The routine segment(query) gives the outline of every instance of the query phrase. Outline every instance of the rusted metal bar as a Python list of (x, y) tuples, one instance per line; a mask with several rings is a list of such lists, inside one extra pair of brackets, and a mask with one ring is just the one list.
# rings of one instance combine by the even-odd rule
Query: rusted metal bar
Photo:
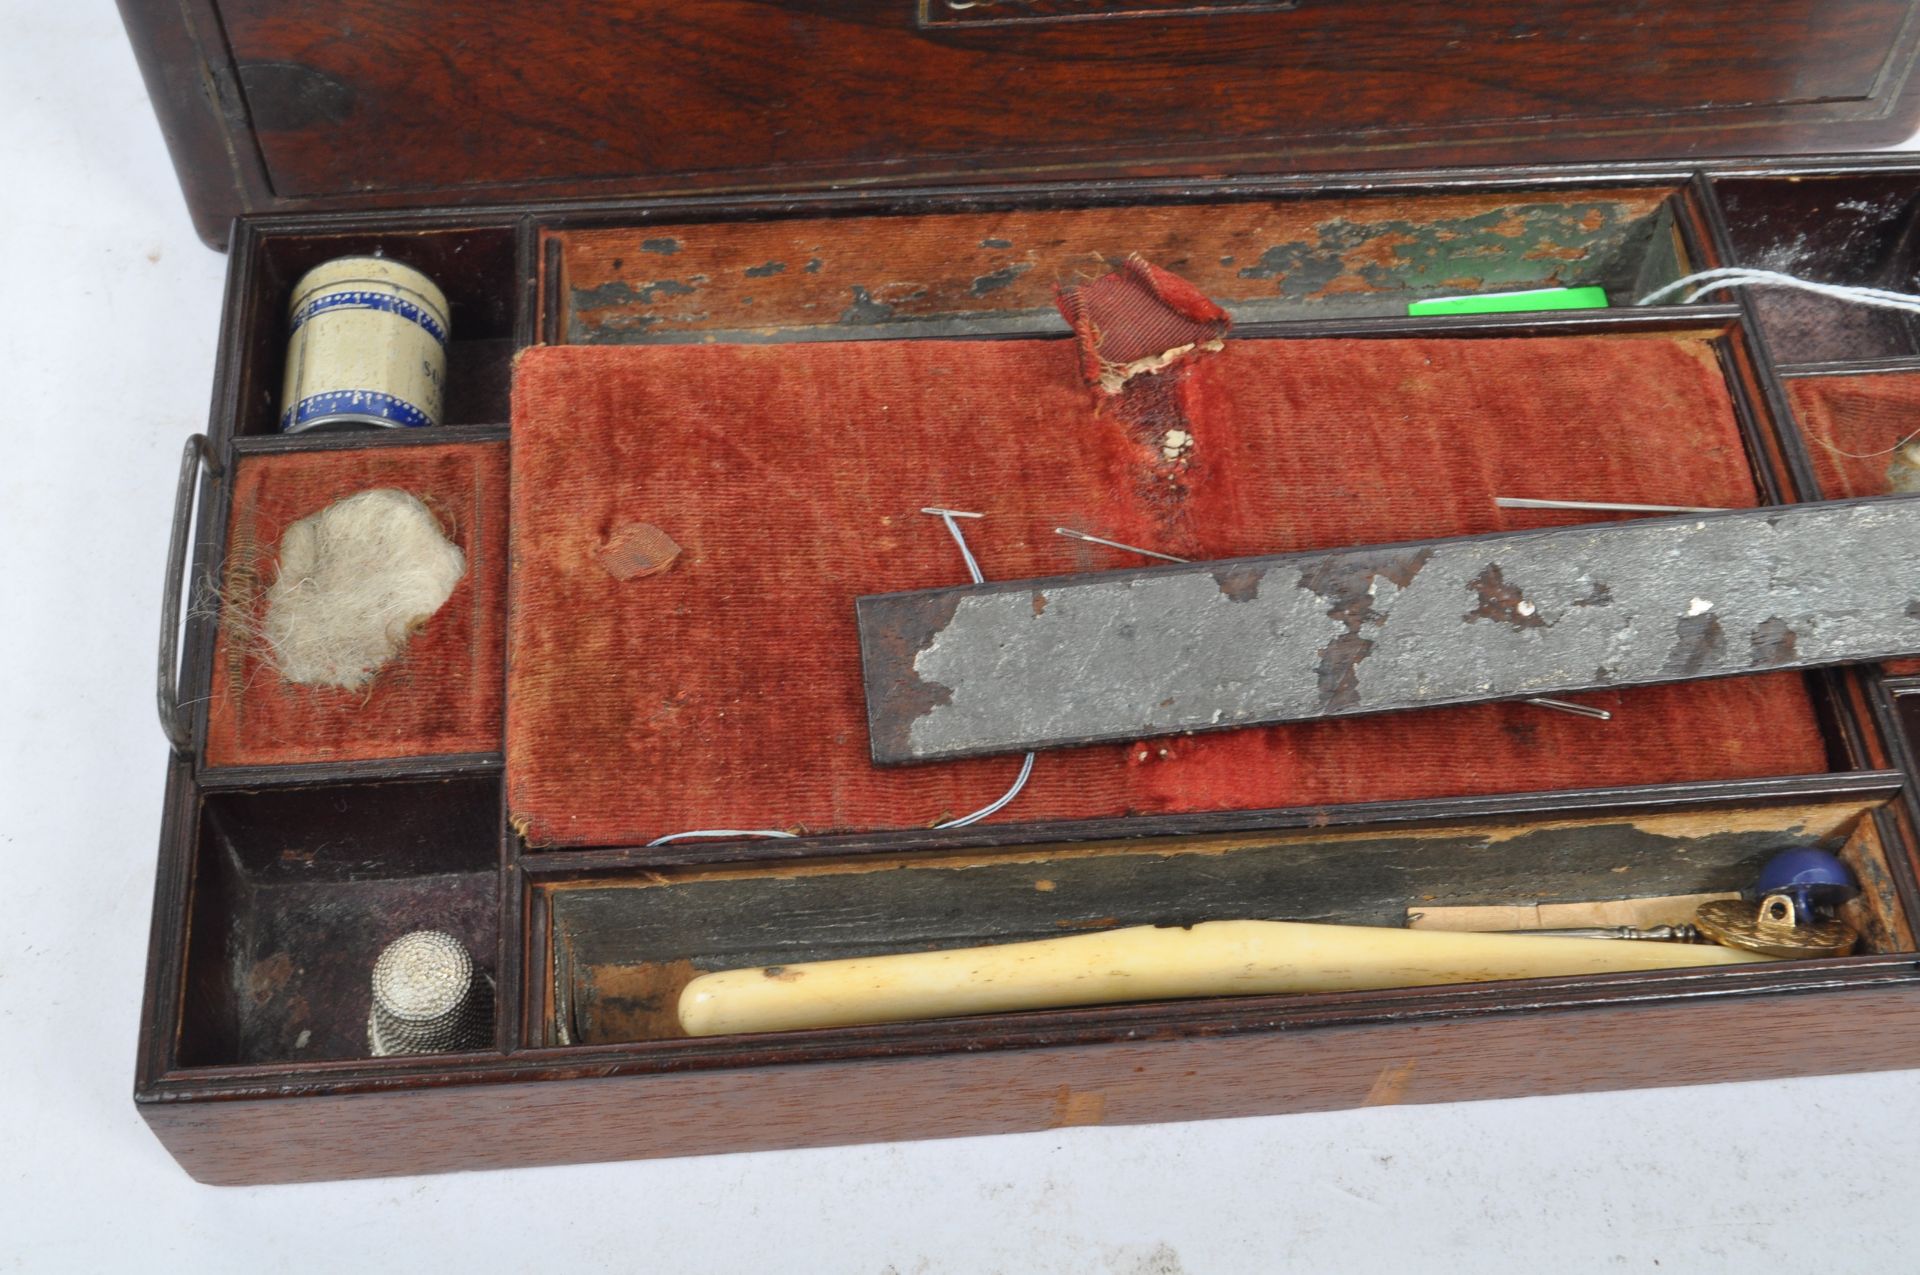
[(1601, 524), (861, 597), (857, 603), (873, 759), (880, 763), (926, 761), (1213, 729), (1865, 661), (1920, 651), (1920, 497), (1891, 497)]

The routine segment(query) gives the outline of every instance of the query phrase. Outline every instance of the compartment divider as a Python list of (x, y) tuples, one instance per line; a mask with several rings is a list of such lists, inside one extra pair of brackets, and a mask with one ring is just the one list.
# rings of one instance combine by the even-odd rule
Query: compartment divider
[(606, 872), (688, 869), (750, 863), (802, 862), (1036, 845), (1116, 841), (1136, 839), (1363, 827), (1416, 829), (1467, 822), (1503, 825), (1570, 817), (1593, 810), (1667, 812), (1705, 803), (1738, 801), (1759, 806), (1855, 797), (1892, 799), (1906, 779), (1896, 770), (1871, 770), (1776, 778), (1572, 790), (1486, 797), (1460, 797), (1262, 810), (1153, 815), (1035, 823), (985, 823), (958, 829), (729, 841), (685, 842), (661, 846), (537, 851), (521, 855), (519, 862), (532, 889), (556, 880), (582, 879)]
[(496, 752), (436, 755), (362, 760), (239, 766), (203, 767), (198, 780), (206, 791), (240, 790), (409, 779), (455, 778), (502, 772), (504, 764), (502, 755)]
[(1882, 373), (1901, 373), (1920, 372), (1920, 355), (1899, 355), (1854, 361), (1837, 361), (1778, 364), (1778, 371), (1783, 379), (1806, 379), (1826, 377), (1841, 377)]
[(511, 825), (506, 804), (504, 771), (496, 788), (498, 795), (498, 952), (495, 965), (497, 1004), (495, 1045), (503, 1054), (520, 1050), (530, 1028), (527, 989), (528, 964), (535, 949), (530, 945), (529, 896), (519, 850), (519, 838)]
[(186, 952), (193, 903), (194, 843), (198, 820), (199, 792), (194, 782), (192, 759), (176, 754), (170, 756), (164, 789), (160, 841), (152, 908), (152, 918), (136, 1068), (136, 1084), (147, 1084), (178, 1068), (179, 1034), (183, 1023)]
[(562, 321), (566, 307), (564, 246), (557, 237), (544, 237), (542, 241), (541, 269), (538, 293), (540, 310), (537, 337), (539, 344), (556, 345), (562, 342)]
[(1799, 450), (1789, 445), (1786, 435), (1792, 432), (1792, 417), (1776, 379), (1772, 375), (1763, 349), (1756, 348), (1751, 316), (1744, 314), (1729, 327), (1716, 346), (1751, 468), (1763, 504), (1777, 505), (1795, 502), (1802, 476), (1794, 463), (1802, 458)]
[[(1364, 317), (1236, 324), (1228, 339), (1412, 338), (1578, 336), (1612, 333), (1676, 332), (1721, 332), (1744, 317), (1738, 305), (1657, 306), (1524, 314)], [(1035, 339), (1021, 334), (1007, 334), (1016, 339)]]
[(1783, 468), (1789, 494), (1782, 496), (1783, 501), (1805, 501), (1821, 499), (1821, 493), (1806, 441), (1786, 390), (1780, 366), (1774, 358), (1757, 310), (1751, 297), (1742, 292), (1736, 300), (1744, 313), (1740, 326), (1752, 355), (1755, 376), (1766, 404), (1772, 428), (1768, 431), (1772, 445), (1769, 449), (1777, 465)]
[(387, 429), (375, 428), (312, 433), (247, 435), (233, 439), (232, 452), (235, 457), (303, 452), (356, 451), (396, 447), (505, 442), (510, 438), (509, 425), (497, 423)]
[[(1895, 678), (1871, 674), (1862, 675), (1868, 700), (1890, 763), (1908, 777), (1920, 772), (1920, 677)], [(1876, 813), (1903, 911), (1920, 933), (1920, 790), (1911, 780), (1903, 786), (1899, 798)], [(1902, 701), (1909, 701), (1912, 708), (1903, 711)]]
[(541, 322), (541, 233), (537, 219), (528, 214), (519, 219), (514, 229), (514, 301), (511, 338), (514, 353), (538, 342)]
[(1725, 267), (1737, 262), (1723, 204), (1720, 198), (1715, 175), (1703, 170), (1692, 174), (1687, 183), (1687, 204), (1694, 218), (1683, 222), (1683, 230), (1694, 234), (1698, 241), (1695, 245), (1695, 271)]

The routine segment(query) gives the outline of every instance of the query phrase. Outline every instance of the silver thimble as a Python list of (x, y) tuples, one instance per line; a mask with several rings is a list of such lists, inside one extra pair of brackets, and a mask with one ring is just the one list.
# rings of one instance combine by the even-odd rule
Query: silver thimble
[(384, 948), (372, 971), (372, 1002), (368, 1027), (370, 1051), (374, 1057), (426, 1054), (483, 1048), (491, 1042), (493, 998), (491, 979), (475, 967), (469, 953), (455, 937), (443, 931), (423, 930), (405, 934)]

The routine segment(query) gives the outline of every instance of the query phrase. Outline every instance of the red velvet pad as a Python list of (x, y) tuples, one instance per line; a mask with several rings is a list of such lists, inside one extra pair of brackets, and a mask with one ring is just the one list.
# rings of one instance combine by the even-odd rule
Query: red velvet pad
[(439, 516), (450, 538), (467, 554), (468, 570), (445, 603), (397, 659), (382, 668), (368, 687), (356, 691), (295, 685), (284, 681), (236, 626), (223, 624), (216, 644), (206, 750), (207, 765), (236, 766), (492, 752), (500, 749), (508, 457), (505, 444), (387, 446), (360, 450), (245, 456), (236, 465), (224, 590), (228, 599), (251, 599), (256, 621), (263, 615), (281, 535), (287, 526), (361, 490), (390, 486), (416, 495)]
[[(1887, 373), (1791, 378), (1785, 383), (1824, 498), (1835, 499), (1888, 495), (1892, 450), (1920, 429), (1920, 372)], [(1920, 674), (1920, 660), (1894, 660), (1882, 665), (1889, 674), (1900, 676)]]
[[(1578, 522), (1492, 506), (1495, 493), (1741, 506), (1756, 500), (1722, 375), (1707, 344), (1674, 336), (1575, 339), (1241, 341), (1173, 376), (1136, 378), (1145, 399), (1126, 412), (1098, 409), (1067, 340), (532, 348), (516, 367), (507, 770), (510, 814), (533, 845), (631, 844), (680, 830), (765, 827), (825, 831), (918, 827), (974, 810), (1006, 789), (1018, 760), (994, 758), (880, 770), (869, 761), (853, 602), (857, 595), (963, 582), (959, 553), (925, 504), (985, 512), (965, 530), (989, 579), (1133, 567), (1137, 558), (1053, 535), (1058, 524), (1197, 559)], [(1264, 807), (1819, 772), (1827, 761), (1801, 678), (1788, 674), (1581, 697), (1619, 713), (1610, 725), (1521, 705), (1477, 706), (1043, 753), (1025, 792), (997, 821)], [(685, 550), (667, 572), (617, 581), (597, 556), (638, 522), (656, 525)]]
[(1855, 375), (1790, 378), (1785, 384), (1825, 499), (1838, 499), (1889, 494), (1888, 472), (1893, 448), (1920, 430), (1920, 372), (1897, 372)]

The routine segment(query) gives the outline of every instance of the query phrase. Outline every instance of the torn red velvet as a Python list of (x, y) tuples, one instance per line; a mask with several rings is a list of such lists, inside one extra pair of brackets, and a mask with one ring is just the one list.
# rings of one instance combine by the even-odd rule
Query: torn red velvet
[(1075, 333), (1084, 379), (1112, 395), (1133, 378), (1177, 365), (1200, 353), (1215, 351), (1231, 324), (1227, 312), (1186, 280), (1133, 254), (1126, 259), (1122, 268), (1078, 286), (1056, 289), (1056, 305)]
[[(207, 765), (236, 766), (493, 752), (501, 748), (508, 449), (504, 444), (390, 446), (244, 457), (236, 464), (223, 593), (230, 604), (250, 607), (251, 625), (222, 624), (216, 645), (206, 747)], [(377, 486), (397, 488), (419, 497), (440, 519), (449, 536), (467, 554), (467, 570), (444, 605), (367, 687), (356, 691), (289, 684), (268, 664), (245, 630), (258, 627), (281, 535), (289, 525), (351, 495)]]
[[(930, 504), (985, 512), (965, 529), (989, 579), (1136, 566), (1135, 558), (1052, 534), (1062, 525), (1196, 559), (1512, 529), (1584, 519), (1495, 508), (1495, 494), (1598, 497), (1665, 503), (1751, 505), (1756, 498), (1724, 380), (1706, 342), (1663, 335), (1577, 339), (1239, 341), (1175, 379), (1152, 377), (1185, 441), (1172, 451), (1149, 423), (1095, 410), (1070, 342), (1045, 340), (534, 348), (516, 370), (507, 773), (509, 812), (535, 845), (629, 844), (688, 829), (773, 827), (817, 832), (918, 827), (970, 812), (1004, 791), (1017, 765), (1004, 758), (880, 770), (869, 759), (853, 603), (858, 595), (960, 582), (965, 571), (943, 526), (915, 511)], [(1582, 696), (1619, 714), (1610, 725), (1521, 705), (1490, 705), (1049, 752), (1002, 821), (1247, 808), (1820, 772), (1827, 759), (1802, 680), (1790, 674)], [(684, 550), (668, 571), (622, 582), (595, 559), (611, 533), (632, 521), (656, 525)]]

